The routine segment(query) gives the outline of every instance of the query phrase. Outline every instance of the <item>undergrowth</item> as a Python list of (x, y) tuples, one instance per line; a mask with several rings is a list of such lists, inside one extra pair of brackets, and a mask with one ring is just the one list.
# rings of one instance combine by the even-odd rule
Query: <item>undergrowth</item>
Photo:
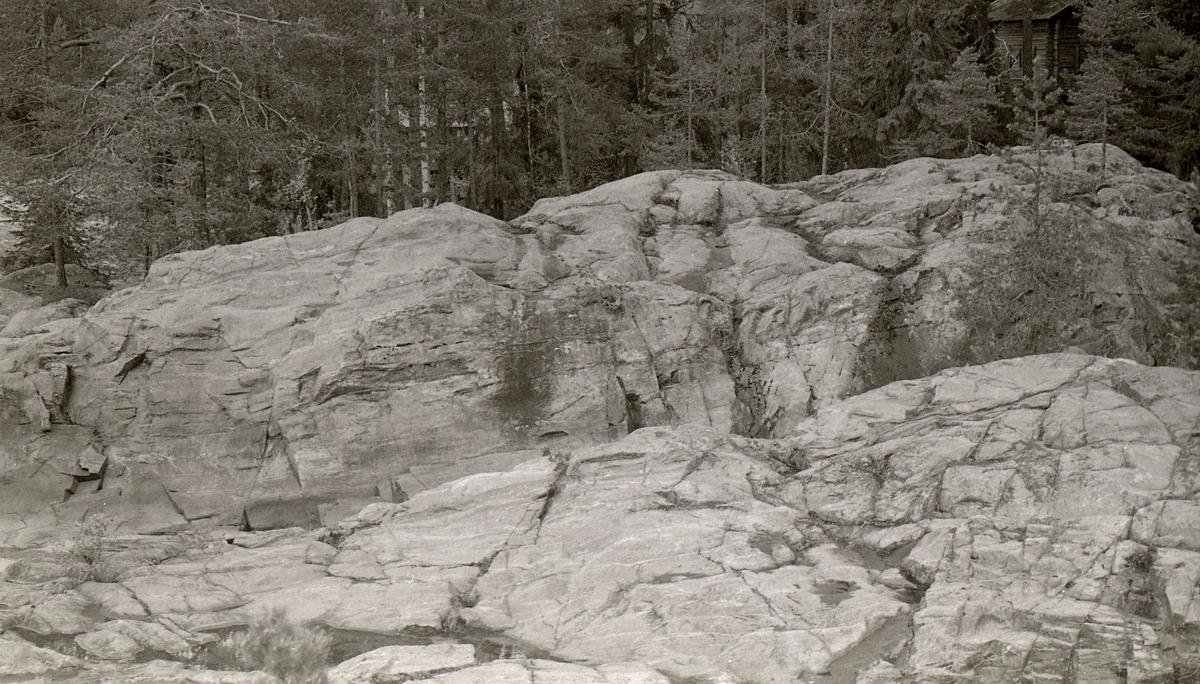
[(1183, 256), (1157, 253), (1145, 235), (1134, 235), (1112, 223), (1094, 220), (1087, 205), (1091, 194), (1081, 190), (1081, 181), (1050, 176), (1033, 197), (1011, 197), (1015, 210), (1010, 221), (994, 229), (974, 256), (974, 265), (967, 269), (970, 291), (963, 294), (958, 316), (971, 333), (957, 356), (975, 363), (1059, 351), (1074, 345), (1098, 355), (1131, 356), (1144, 363), (1192, 367), (1200, 360), (1200, 314), (1194, 306), (1200, 287), (1195, 271), (1198, 265), (1185, 247)]
[(245, 632), (229, 634), (220, 646), (240, 665), (246, 669), (264, 671), (277, 677), (286, 684), (326, 684), (328, 677), (327, 664), (332, 640), (325, 632), (299, 624), (289, 619), (284, 611), (273, 608), (269, 613), (253, 621)]
[(121, 572), (127, 568), (116, 562), (111, 552), (109, 538), (116, 523), (108, 518), (92, 515), (80, 522), (75, 536), (68, 544), (62, 555), (68, 576), (77, 584), (88, 582), (116, 582)]
[(982, 362), (1061, 350), (1086, 332), (1086, 321), (1091, 317), (1092, 305), (1087, 287), (1089, 270), (1094, 262), (1091, 252), (1092, 230), (1070, 211), (1040, 211), (1028, 205), (983, 247), (971, 275), (972, 288), (959, 311), (963, 323), (973, 332), (967, 357)]

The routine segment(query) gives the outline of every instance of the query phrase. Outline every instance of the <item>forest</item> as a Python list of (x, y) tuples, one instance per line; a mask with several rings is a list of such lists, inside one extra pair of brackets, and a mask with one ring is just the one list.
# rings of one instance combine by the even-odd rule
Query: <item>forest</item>
[(454, 202), (505, 220), (521, 214), (539, 197), (575, 192), (641, 171), (664, 168), (720, 168), (760, 182), (778, 183), (921, 156), (955, 157), (1056, 137), (1116, 144), (1147, 164), (1187, 177), (1200, 167), (1200, 7), (1192, 0), (1090, 0), (1078, 3), (1085, 58), (1078, 72), (1052, 75), (1038, 63), (1021, 70), (997, 58), (986, 0), (185, 0), (5, 0), (0, 6), (0, 194), (23, 223), (22, 244), (8, 256), (8, 267), (71, 260), (112, 277), (137, 277), (163, 254), (330, 226), (355, 216), (387, 216), (402, 209)]

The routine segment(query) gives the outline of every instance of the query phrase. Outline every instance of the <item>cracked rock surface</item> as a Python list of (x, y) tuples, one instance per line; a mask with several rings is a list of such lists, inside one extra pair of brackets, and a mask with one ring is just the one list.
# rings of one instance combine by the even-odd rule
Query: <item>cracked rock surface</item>
[[(577, 449), (565, 457), (532, 457), (502, 472), (475, 474), (419, 493), (404, 503), (372, 503), (331, 529), (248, 532), (176, 551), (156, 564), (128, 566), (115, 581), (86, 583), (64, 591), (45, 557), (30, 550), (10, 564), (0, 601), (13, 668), (67, 669), (82, 678), (99, 666), (38, 648), (27, 640), (70, 634), (86, 655), (106, 661), (131, 660), (137, 652), (169, 653), (186, 662), (216, 639), (213, 630), (236, 628), (272, 608), (286, 608), (294, 619), (350, 633), (440, 640), (439, 652), (456, 663), (425, 677), (433, 681), (628, 681), (853, 682), (854, 672), (880, 682), (1162, 682), (1200, 663), (1200, 551), (1195, 534), (1200, 479), (1200, 373), (1071, 353), (1002, 361), (893, 384), (824, 406), (781, 441), (743, 438), (701, 426), (645, 427), (614, 443)], [(346, 662), (345, 674), (414, 668), (432, 656), (395, 647)], [(481, 646), (473, 662), (445, 644)], [(635, 668), (638, 677), (622, 680), (604, 667)]]
[[(386, 220), (359, 218), (333, 228), (160, 258), (141, 286), (115, 293), (80, 317), (71, 302), (15, 314), (0, 336), (0, 544), (26, 545), (92, 512), (120, 519), (129, 533), (166, 533), (203, 519), (261, 529), (327, 523), (371, 501), (393, 502), (473, 472), (496, 471), (534, 456), (608, 442), (642, 426), (695, 424), (754, 437), (784, 437), (820, 406), (895, 379), (917, 377), (972, 361), (972, 334), (954, 316), (973, 296), (967, 272), (1034, 186), (1018, 153), (958, 160), (916, 159), (883, 169), (856, 170), (792, 185), (768, 187), (710, 171), (644, 173), (568, 197), (544, 199), (509, 225), (453, 205), (401, 212)], [(1102, 319), (1092, 337), (1106, 352), (1147, 362), (1152, 358), (1145, 322), (1171, 319), (1156, 298), (1181, 277), (1164, 255), (1200, 257), (1200, 243), (1182, 211), (1186, 186), (1115, 151), (1105, 186), (1056, 209), (1144, 243), (1146, 265), (1133, 277), (1102, 268), (1090, 286)], [(1079, 146), (1048, 155), (1048, 172), (1068, 184), (1096, 161), (1097, 146)]]
[[(1200, 372), (1155, 365), (1149, 323), (1175, 314), (1155, 298), (1185, 277), (1163, 255), (1197, 257), (1200, 242), (1181, 211), (1182, 184), (1111, 150), (1107, 184), (1059, 210), (1145, 244), (1145, 266), (1134, 280), (1108, 269), (1088, 285), (1102, 317), (1081, 324), (1114, 361), (1081, 350), (972, 365), (973, 334), (955, 317), (971, 300), (970, 266), (1031, 187), (1017, 155), (909, 162), (769, 188), (714, 171), (645, 173), (569, 197), (544, 199), (509, 225), (452, 205), (160, 259), (143, 285), (111, 295), (80, 317), (75, 304), (10, 311), (0, 342), (0, 681), (272, 683), (270, 675), (232, 671), (215, 644), (275, 607), (334, 635), (333, 682), (724, 683), (1171, 682), (1196, 677), (1200, 656)], [(1069, 179), (1096, 160), (1098, 148), (1083, 145), (1047, 155), (1050, 172)]]

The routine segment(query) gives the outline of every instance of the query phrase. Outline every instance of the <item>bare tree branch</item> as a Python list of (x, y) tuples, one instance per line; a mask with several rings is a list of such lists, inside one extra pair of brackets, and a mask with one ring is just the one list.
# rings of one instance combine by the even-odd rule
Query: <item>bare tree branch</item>
[(199, 12), (206, 13), (214, 13), (221, 14), (233, 17), (239, 21), (243, 19), (263, 23), (267, 23), (288, 26), (293, 26), (292, 22), (276, 19), (252, 15), (206, 5), (199, 3), (197, 8)]
[(217, 121), (213, 111), (208, 105), (202, 102), (197, 102), (193, 103), (194, 108), (195, 107), (204, 109), (207, 113), (209, 115), (210, 119), (214, 125), (217, 124)]
[(85, 94), (80, 110), (81, 114), (86, 110), (89, 98), (91, 93), (98, 88), (106, 85), (108, 79), (115, 71), (118, 68), (127, 61), (129, 55), (125, 54), (116, 62), (107, 69), (100, 79), (95, 82), (88, 90)]
[(59, 50), (63, 50), (75, 47), (81, 47), (96, 44), (102, 41), (98, 38), (79, 38), (61, 42), (57, 46)]

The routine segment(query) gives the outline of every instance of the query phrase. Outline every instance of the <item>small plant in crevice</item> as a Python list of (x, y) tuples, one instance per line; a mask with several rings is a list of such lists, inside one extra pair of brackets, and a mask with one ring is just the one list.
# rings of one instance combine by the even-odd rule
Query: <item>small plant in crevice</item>
[(1148, 574), (1152, 568), (1157, 556), (1156, 550), (1151, 547), (1142, 547), (1133, 551), (1126, 556), (1124, 560), (1126, 566), (1135, 572), (1142, 574)]
[(120, 574), (125, 568), (116, 562), (111, 547), (110, 535), (117, 523), (110, 519), (92, 514), (79, 523), (76, 534), (67, 544), (61, 555), (69, 577), (76, 584), (91, 582), (116, 582)]
[(1157, 557), (1157, 550), (1151, 547), (1139, 547), (1126, 555), (1123, 560), (1126, 568), (1131, 574), (1129, 578), (1129, 588), (1125, 601), (1125, 609), (1134, 615), (1147, 619), (1154, 619), (1156, 615), (1156, 604), (1154, 595), (1152, 579), (1150, 575)]
[(607, 311), (617, 314), (624, 312), (624, 304), (623, 299), (624, 291), (620, 286), (596, 280), (581, 287), (579, 294), (580, 308), (595, 304), (602, 304)]
[(273, 608), (269, 613), (251, 622), (246, 631), (229, 635), (221, 642), (221, 649), (243, 668), (266, 672), (277, 677), (286, 684), (326, 684), (328, 680), (328, 662), (331, 640), (324, 631), (302, 625), (289, 619), (284, 611)]
[(335, 548), (340, 548), (342, 543), (350, 536), (351, 532), (346, 530), (331, 528), (326, 531), (318, 540)]

